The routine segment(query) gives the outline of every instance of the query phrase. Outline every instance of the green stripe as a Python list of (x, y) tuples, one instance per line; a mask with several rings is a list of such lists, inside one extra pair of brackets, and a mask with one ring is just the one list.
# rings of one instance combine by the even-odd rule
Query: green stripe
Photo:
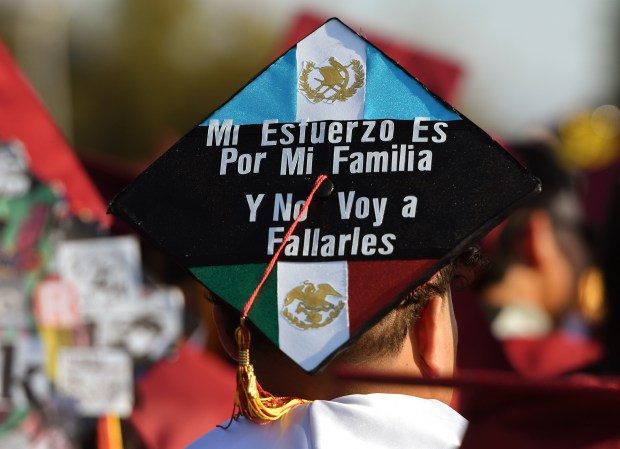
[[(223, 300), (241, 312), (263, 275), (268, 264), (251, 264), (249, 265), (223, 266), (206, 266), (189, 268), (195, 277)], [(262, 288), (249, 313), (249, 319), (278, 347), (277, 277), (277, 269), (274, 269)]]

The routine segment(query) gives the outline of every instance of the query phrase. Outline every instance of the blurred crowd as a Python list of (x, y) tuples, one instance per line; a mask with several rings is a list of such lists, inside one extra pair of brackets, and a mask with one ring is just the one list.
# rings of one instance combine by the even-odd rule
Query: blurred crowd
[[(213, 330), (210, 306), (200, 285), (157, 250), (118, 223), (108, 223), (93, 211), (72, 208), (77, 192), (57, 174), (38, 168), (36, 151), (28, 145), (28, 138), (2, 129), (0, 147), (0, 448), (38, 448), (52, 449), (111, 448), (179, 449), (231, 416), (236, 371), (221, 349)], [(602, 105), (514, 141), (502, 142), (505, 149), (542, 180), (543, 191), (513, 213), (479, 244), (485, 260), (473, 281), (453, 286), (459, 334), (458, 366), (463, 379), (477, 379), (481, 394), (462, 386), (453, 405), (473, 421), (488, 417), (475, 399), (507, 374), (515, 386), (556, 385), (564, 387), (558, 397), (578, 398), (583, 385), (616, 391), (620, 388), (620, 221), (620, 111), (615, 105)], [(136, 173), (130, 170), (125, 174), (86, 160), (75, 168), (100, 192), (118, 192)], [(428, 70), (431, 87), (445, 97), (452, 95), (458, 71), (425, 55), (419, 55), (411, 72)], [(393, 46), (395, 60), (409, 55), (401, 47)], [(5, 108), (2, 90), (16, 87), (0, 83), (0, 108)], [(104, 207), (111, 197), (104, 193), (94, 209)], [(590, 406), (613, 415), (606, 404)], [(38, 120), (50, 121), (40, 105)], [(56, 158), (70, 157), (60, 147)], [(589, 405), (574, 399), (586, 411)]]

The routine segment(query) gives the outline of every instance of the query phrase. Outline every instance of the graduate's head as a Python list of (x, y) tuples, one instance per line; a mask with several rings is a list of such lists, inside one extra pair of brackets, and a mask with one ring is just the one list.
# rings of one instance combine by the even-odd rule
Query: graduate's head
[(413, 343), (419, 351), (429, 349), (428, 345), (422, 347), (422, 343), (428, 343), (428, 339), (419, 334), (430, 335), (431, 328), (436, 328), (446, 336), (443, 351), (446, 357), (440, 368), (427, 360), (427, 354), (419, 353), (423, 374), (438, 375), (450, 375), (453, 368), (458, 334), (451, 303), (451, 290), (454, 284), (459, 288), (472, 281), (483, 261), (477, 247), (471, 247), (435, 273), (428, 281), (412, 291), (394, 308), (338, 356), (338, 361), (357, 364), (381, 362), (400, 353), (408, 338), (414, 338)]
[[(444, 305), (449, 305), (450, 299), (450, 286), (454, 271), (454, 263), (450, 263), (437, 272), (428, 282), (416, 288), (376, 323), (370, 327), (340, 352), (336, 358), (341, 362), (356, 364), (366, 364), (388, 359), (396, 355), (401, 351), (414, 323), (419, 319), (428, 303), (438, 297)], [(206, 292), (207, 300), (213, 302), (215, 311), (215, 323), (221, 343), (231, 358), (237, 360), (237, 349), (234, 337), (235, 331), (239, 325), (239, 312), (216, 298), (211, 292)], [(253, 346), (262, 346), (261, 353), (273, 354), (272, 350), (279, 352), (279, 348), (259, 333), (252, 340)]]
[[(241, 329), (234, 336), (239, 349), (240, 413), (259, 420), (280, 416), (282, 401), (265, 398), (255, 385), (248, 359), (248, 340), (263, 337), (279, 350), (261, 354), (269, 345), (257, 344), (253, 357), (267, 362), (256, 371), (278, 370), (277, 357), (286, 357), (299, 373), (289, 377), (292, 384), (306, 373), (319, 373), (338, 357), (357, 361), (390, 359), (411, 341), (423, 349), (437, 348), (455, 337), (448, 286), (452, 261), (501, 220), (514, 205), (540, 188), (537, 180), (479, 128), (423, 86), (388, 57), (337, 19), (331, 19), (271, 64), (235, 96), (201, 122), (115, 199), (110, 208), (176, 256), (221, 302), (216, 311), (233, 310), (225, 316)], [(442, 364), (414, 354), (432, 375), (447, 374)], [(255, 405), (277, 410), (268, 417), (253, 409)], [(441, 339), (428, 330), (441, 328), (449, 329)]]
[(585, 221), (578, 191), (576, 175), (563, 166), (557, 157), (551, 143), (541, 140), (533, 140), (510, 145), (512, 152), (526, 165), (529, 170), (541, 179), (543, 189), (541, 193), (525, 202), (506, 220), (484, 247), (489, 259), (489, 268), (478, 281), (478, 288), (491, 306), (499, 307), (517, 301), (528, 301), (545, 313), (557, 325), (572, 311), (576, 311), (579, 288), (578, 279), (591, 262), (592, 255), (585, 227)]
[[(375, 371), (392, 371), (430, 378), (451, 376), (454, 371), (458, 334), (452, 306), (451, 289), (453, 285), (461, 286), (465, 282), (469, 282), (481, 263), (479, 250), (475, 247), (471, 247), (442, 268), (426, 282), (412, 291), (395, 307), (341, 351), (315, 375), (308, 375), (257, 330), (252, 327), (252, 359), (258, 377), (265, 388), (272, 393), (281, 396), (301, 396), (314, 399), (328, 399), (348, 393), (359, 393), (360, 384), (338, 381), (338, 371), (344, 367)], [(214, 303), (215, 321), (222, 344), (232, 358), (237, 360), (237, 349), (234, 338), (235, 331), (239, 324), (239, 313), (207, 291), (207, 299)], [(418, 390), (417, 395), (441, 400), (448, 403), (451, 397), (451, 391), (446, 389)], [(364, 385), (364, 392), (379, 392), (384, 390), (384, 386)], [(395, 391), (402, 393), (413, 391), (407, 388)]]
[[(373, 363), (379, 361), (386, 360), (399, 354), (417, 321), (421, 318), (430, 302), (436, 301), (449, 312), (449, 304), (451, 300), (450, 285), (455, 266), (451, 263), (441, 269), (424, 284), (414, 289), (411, 293), (374, 325), (362, 334), (359, 338), (340, 354), (339, 360), (357, 364)], [(454, 323), (450, 320), (432, 323), (450, 326)]]

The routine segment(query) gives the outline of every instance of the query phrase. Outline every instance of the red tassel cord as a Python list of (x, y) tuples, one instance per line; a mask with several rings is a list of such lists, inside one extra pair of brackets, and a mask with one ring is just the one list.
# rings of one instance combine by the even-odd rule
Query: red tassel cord
[(280, 418), (297, 405), (310, 402), (304, 399), (289, 397), (276, 397), (262, 389), (255, 376), (253, 366), (250, 362), (250, 355), (249, 355), (251, 336), (245, 322), (249, 312), (262, 287), (276, 263), (282, 251), (295, 229), (297, 225), (306, 212), (316, 192), (322, 183), (328, 178), (324, 175), (320, 175), (316, 181), (299, 214), (288, 230), (276, 252), (273, 256), (265, 271), (261, 280), (245, 305), (240, 320), (240, 326), (236, 329), (235, 337), (238, 346), (239, 358), (237, 376), (237, 386), (233, 418), (237, 419), (240, 415), (260, 425)]

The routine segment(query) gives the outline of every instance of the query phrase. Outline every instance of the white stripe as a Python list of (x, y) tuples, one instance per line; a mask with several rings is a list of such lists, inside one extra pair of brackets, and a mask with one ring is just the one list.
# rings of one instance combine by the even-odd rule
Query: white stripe
[[(329, 59), (332, 57), (341, 64), (345, 66), (355, 59), (361, 62), (364, 74), (366, 73), (366, 42), (337, 20), (332, 20), (298, 43), (296, 53), (298, 79), (308, 62), (314, 62), (317, 68), (329, 66)], [(364, 119), (365, 81), (363, 87), (359, 88), (355, 94), (346, 101), (324, 102), (313, 103), (298, 88), (297, 93), (297, 121), (348, 120)], [(318, 86), (322, 77), (316, 68), (309, 76), (309, 83), (314, 89)], [(355, 78), (352, 72), (350, 86)], [(327, 96), (334, 92), (328, 91)]]
[[(330, 354), (346, 342), (349, 338), (348, 305), (348, 280), (347, 261), (337, 262), (297, 263), (281, 262), (277, 264), (279, 340), (280, 349), (307, 371), (313, 370)], [(308, 62), (313, 62), (316, 67), (307, 80), (314, 89), (322, 78), (318, 68), (330, 65), (330, 56), (345, 67), (355, 59), (361, 63), (365, 75), (366, 69), (366, 43), (337, 20), (331, 20), (309, 36), (297, 44), (296, 51), (298, 79)], [(364, 114), (365, 82), (348, 101), (322, 102), (314, 103), (307, 98), (301, 90), (297, 89), (297, 121), (348, 120), (363, 119)], [(318, 299), (324, 296), (319, 292), (321, 284), (328, 285), (342, 297), (326, 294), (323, 299), (334, 306), (343, 305), (342, 309), (332, 321), (324, 326), (303, 329), (297, 326), (283, 315), (284, 308), (304, 325), (308, 322), (308, 308), (303, 305), (299, 310), (300, 299), (295, 299), (287, 306), (287, 296), (291, 299), (296, 295), (288, 295), (297, 288), (309, 293), (314, 288)], [(324, 311), (320, 319), (326, 318)]]
[[(307, 371), (314, 369), (329, 355), (349, 339), (348, 304), (348, 273), (346, 261), (332, 262), (301, 263), (281, 262), (277, 263), (279, 345), (281, 350)], [(304, 298), (316, 299), (327, 303), (325, 312), (320, 312), (321, 321), (316, 324), (324, 323), (328, 314), (342, 307), (337, 316), (328, 324), (318, 327), (306, 328), (313, 318), (308, 316), (308, 311), (313, 309), (308, 302), (302, 302)], [(285, 315), (292, 315), (301, 323), (302, 327), (294, 324)], [(336, 291), (341, 297), (331, 293)], [(287, 295), (289, 300), (287, 305)]]

